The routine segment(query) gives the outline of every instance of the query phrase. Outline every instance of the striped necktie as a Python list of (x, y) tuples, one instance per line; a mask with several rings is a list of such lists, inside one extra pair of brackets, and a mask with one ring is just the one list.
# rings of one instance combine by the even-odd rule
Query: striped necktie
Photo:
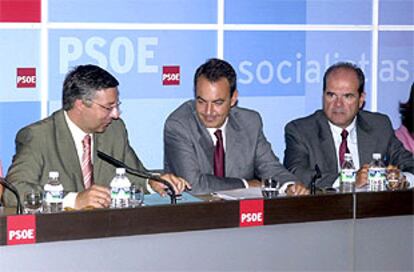
[(91, 157), (91, 137), (88, 133), (83, 139), (82, 142), (83, 146), (82, 165), (82, 170), (84, 185), (85, 189), (88, 189), (93, 183), (93, 169)]

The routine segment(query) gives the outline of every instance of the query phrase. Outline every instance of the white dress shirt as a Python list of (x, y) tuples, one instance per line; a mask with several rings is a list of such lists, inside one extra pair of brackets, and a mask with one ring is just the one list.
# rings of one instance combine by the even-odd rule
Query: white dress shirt
[[(73, 139), (75, 144), (76, 149), (80, 164), (80, 168), (81, 167), (82, 161), (83, 149), (83, 145), (82, 141), (83, 139), (87, 134), (76, 125), (69, 117), (66, 111), (64, 111), (64, 116), (67, 123)], [(78, 193), (76, 192), (68, 192), (68, 194), (64, 197), (63, 206), (63, 207), (67, 207), (74, 208), (76, 199)], [(93, 134), (89, 134), (91, 137), (91, 150), (93, 150), (94, 142), (93, 138)], [(92, 161), (93, 164), (93, 155), (91, 159)]]

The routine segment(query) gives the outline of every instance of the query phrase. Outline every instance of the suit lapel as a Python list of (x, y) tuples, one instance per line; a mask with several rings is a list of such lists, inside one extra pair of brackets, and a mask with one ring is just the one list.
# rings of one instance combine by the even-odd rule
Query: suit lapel
[(201, 150), (204, 154), (207, 159), (205, 160), (203, 159), (199, 162), (203, 163), (205, 168), (210, 170), (209, 172), (213, 173), (214, 149), (214, 145), (210, 135), (208, 131), (199, 119), (195, 110), (194, 102), (191, 103), (191, 108), (194, 120), (196, 125), (194, 129), (197, 131), (195, 135), (198, 135), (198, 143), (201, 148)]
[(333, 139), (332, 133), (327, 120), (324, 115), (318, 118), (318, 137), (320, 141), (320, 149), (324, 158), (325, 164), (329, 172), (337, 172), (339, 171), (337, 163), (338, 158), (337, 157), (335, 146)]
[(245, 143), (241, 138), (244, 135), (240, 131), (240, 127), (237, 123), (237, 121), (231, 111), (226, 128), (226, 141), (225, 164), (225, 175), (231, 175), (232, 171), (238, 167), (238, 162), (240, 162), (240, 158), (236, 156), (240, 156), (241, 150), (243, 150), (242, 142)]
[(371, 161), (372, 157), (371, 158), (373, 152), (374, 154), (376, 144), (375, 137), (371, 137), (371, 131), (372, 131), (371, 127), (368, 123), (361, 115), (362, 114), (358, 114), (357, 119), (357, 137), (358, 153), (360, 161), (360, 166), (361, 168), (364, 163), (368, 163)]
[(102, 160), (98, 158), (97, 154), (97, 150), (101, 150), (106, 153), (103, 149), (100, 148), (104, 145), (102, 145), (102, 139), (99, 134), (94, 133), (93, 137), (94, 141), (93, 150), (92, 149), (93, 165), (93, 169), (94, 181), (95, 183), (99, 183), (99, 181), (104, 180), (99, 174), (102, 173), (101, 168), (103, 164), (102, 165)]
[(79, 191), (82, 191), (84, 187), (82, 173), (78, 156), (76, 151), (76, 147), (71, 133), (66, 122), (63, 111), (62, 109), (61, 111), (57, 112), (55, 118), (55, 127), (56, 129), (55, 134), (57, 146), (57, 153), (66, 174), (73, 179), (72, 181), (76, 184), (75, 188)]

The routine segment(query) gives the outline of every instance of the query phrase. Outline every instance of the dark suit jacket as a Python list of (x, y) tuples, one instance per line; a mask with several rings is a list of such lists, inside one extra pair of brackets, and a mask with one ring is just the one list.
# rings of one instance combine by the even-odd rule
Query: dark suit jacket
[[(310, 116), (292, 121), (285, 126), (285, 135), (286, 147), (284, 161), (284, 165), (291, 171), (301, 180), (308, 185), (315, 173), (314, 168), (317, 163), (322, 173), (322, 178), (316, 182), (319, 187), (330, 187), (338, 176), (339, 170), (337, 164), (338, 159), (335, 148), (333, 137), (326, 117), (322, 110), (319, 110)], [(409, 152), (405, 150), (400, 142), (395, 136), (391, 123), (388, 117), (382, 114), (364, 111), (360, 111), (357, 116), (356, 125), (358, 149), (360, 165), (371, 162), (373, 153), (380, 153), (387, 163), (399, 166), (403, 171), (414, 172), (414, 158)]]
[[(47, 183), (49, 171), (58, 171), (60, 175), (60, 180), (66, 192), (79, 192), (84, 190), (83, 179), (81, 168), (74, 141), (65, 119), (63, 110), (59, 110), (47, 118), (21, 129), (17, 134), (16, 139), (16, 154), (14, 155), (12, 164), (6, 178), (16, 186), (21, 196), (27, 191), (34, 187), (42, 187)], [(100, 150), (124, 162), (128, 165), (132, 167), (144, 170), (144, 167), (129, 144), (126, 128), (122, 120), (114, 120), (103, 133), (94, 134), (93, 166), (94, 182), (99, 185), (108, 186), (115, 173), (115, 167), (97, 157), (97, 150)], [(9, 205), (15, 205), (15, 198), (8, 192), (4, 196), (5, 202)], [(133, 176), (129, 176), (131, 182), (145, 184), (145, 180)]]
[(213, 173), (213, 164), (214, 144), (207, 130), (199, 120), (195, 111), (194, 100), (186, 102), (173, 112), (166, 121), (164, 131), (164, 170), (183, 177), (192, 184), (192, 192), (198, 194), (210, 193), (219, 190), (231, 189), (244, 187), (241, 179), (249, 180), (254, 178), (267, 177), (275, 177), (282, 182), (291, 181), (297, 181), (295, 177), (284, 168), (272, 151), (270, 143), (266, 139), (262, 130), (262, 122), (258, 113), (251, 110), (233, 107), (230, 112), (226, 129), (225, 178), (216, 177)]

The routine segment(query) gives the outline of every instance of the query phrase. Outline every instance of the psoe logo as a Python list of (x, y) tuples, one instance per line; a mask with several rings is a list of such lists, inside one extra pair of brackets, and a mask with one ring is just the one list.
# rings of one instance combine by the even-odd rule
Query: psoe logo
[(162, 73), (162, 84), (165, 85), (180, 85), (180, 66), (163, 66)]
[(16, 216), (7, 216), (7, 245), (25, 244), (29, 244), (36, 243), (36, 219), (34, 215), (20, 215)]
[(17, 68), (16, 85), (17, 88), (36, 88), (36, 68)]
[(239, 226), (241, 227), (260, 226), (264, 224), (264, 207), (263, 200), (241, 200), (240, 203), (240, 221)]

